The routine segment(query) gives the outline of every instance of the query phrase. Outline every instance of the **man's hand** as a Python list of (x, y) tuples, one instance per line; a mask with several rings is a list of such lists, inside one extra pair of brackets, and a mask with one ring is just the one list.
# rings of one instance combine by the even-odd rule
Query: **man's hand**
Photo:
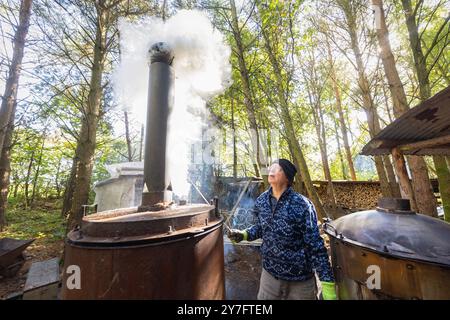
[(247, 240), (247, 233), (244, 229), (243, 231), (235, 229), (230, 229), (227, 234), (227, 235), (232, 242), (237, 243), (242, 241), (243, 240)]
[(321, 281), (322, 289), (322, 294), (323, 300), (337, 300), (335, 288), (335, 283), (333, 282), (329, 282)]

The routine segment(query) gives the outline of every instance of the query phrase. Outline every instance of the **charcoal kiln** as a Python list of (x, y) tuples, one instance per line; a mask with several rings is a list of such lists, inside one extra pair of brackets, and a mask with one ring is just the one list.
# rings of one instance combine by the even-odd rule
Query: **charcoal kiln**
[(438, 219), (416, 213), (410, 210), (410, 200), (404, 199), (381, 198), (375, 210), (363, 211), (350, 214), (333, 221), (328, 221), (323, 224), (324, 231), (329, 236), (330, 240), (332, 263), (337, 285), (338, 297), (344, 299), (450, 299), (450, 224)]
[[(84, 217), (80, 226), (71, 231), (67, 236), (65, 251), (65, 261), (62, 288), (62, 299), (225, 299), (224, 279), (223, 221), (218, 212), (217, 201), (207, 204), (191, 204), (177, 205), (172, 203), (172, 193), (166, 155), (168, 127), (168, 119), (173, 102), (174, 73), (171, 65), (174, 58), (169, 47), (164, 43), (155, 43), (150, 50), (149, 93), (148, 99), (144, 170), (144, 186), (141, 205), (137, 207), (104, 211)], [(66, 272), (67, 268), (74, 265), (79, 267), (81, 284), (80, 288), (74, 288), (66, 285), (71, 273)]]

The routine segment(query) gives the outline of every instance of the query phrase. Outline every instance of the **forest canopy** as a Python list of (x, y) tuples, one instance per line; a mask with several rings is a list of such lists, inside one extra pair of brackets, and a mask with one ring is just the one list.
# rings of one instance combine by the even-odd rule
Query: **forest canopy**
[[(402, 114), (450, 85), (450, 2), (446, 0), (331, 0), (327, 1), (299, 0), (152, 0), (0, 0), (0, 86), (2, 97), (0, 113), (0, 227), (6, 225), (5, 212), (13, 206), (32, 207), (41, 200), (59, 199), (69, 227), (75, 225), (83, 216), (83, 205), (93, 204), (93, 184), (109, 177), (107, 166), (115, 163), (143, 161), (144, 129), (143, 117), (115, 99), (114, 72), (121, 60), (120, 21), (139, 21), (149, 16), (167, 20), (182, 10), (198, 10), (205, 13), (230, 50), (231, 81), (225, 90), (207, 101), (207, 112), (203, 119), (205, 126), (215, 130), (214, 162), (209, 164), (209, 175), (235, 177), (265, 177), (268, 163), (277, 158), (291, 159), (299, 169), (297, 188), (312, 199), (320, 216), (326, 216), (322, 201), (313, 187), (313, 180), (373, 180), (379, 181), (383, 196), (401, 197), (401, 190), (391, 156), (361, 156), (361, 149), (373, 137)], [(435, 177), (439, 182), (441, 200), (446, 219), (450, 220), (450, 177), (448, 156), (408, 156), (406, 160), (415, 195), (417, 212), (437, 217), (437, 203), (429, 180)], [(332, 183), (327, 190), (329, 200), (336, 203)]]

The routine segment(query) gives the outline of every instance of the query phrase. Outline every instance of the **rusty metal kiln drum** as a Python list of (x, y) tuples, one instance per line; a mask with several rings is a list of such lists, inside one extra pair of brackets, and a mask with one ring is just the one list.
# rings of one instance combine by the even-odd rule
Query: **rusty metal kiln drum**
[[(438, 219), (410, 212), (409, 201), (402, 199), (380, 199), (379, 206), (376, 210), (365, 211), (354, 213), (324, 224), (324, 230), (330, 237), (332, 263), (338, 289), (339, 299), (450, 299), (450, 224)], [(368, 266), (378, 266), (380, 271), (380, 288), (369, 289), (366, 282), (373, 271), (368, 270)]]
[(68, 289), (66, 285), (68, 274), (63, 275), (62, 299), (225, 299), (224, 276), (224, 263), (222, 221), (216, 214), (214, 206), (204, 205), (185, 205), (177, 208), (154, 212), (137, 212), (136, 208), (114, 210), (88, 216), (84, 218), (80, 229), (70, 232), (67, 239), (65, 253), (65, 271), (69, 265), (79, 265), (81, 272), (81, 289)]

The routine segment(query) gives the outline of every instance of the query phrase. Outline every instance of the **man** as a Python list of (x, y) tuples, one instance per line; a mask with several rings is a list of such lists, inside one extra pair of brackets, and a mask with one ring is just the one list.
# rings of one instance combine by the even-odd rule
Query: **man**
[(271, 187), (258, 197), (255, 203), (257, 223), (249, 228), (242, 230), (231, 229), (228, 234), (231, 241), (238, 242), (244, 240), (251, 241), (262, 238), (261, 252), (263, 265), (258, 295), (258, 299), (262, 300), (289, 299), (312, 300), (316, 299), (317, 293), (314, 271), (316, 271), (322, 284), (322, 295), (325, 300), (332, 300), (336, 299), (333, 276), (324, 242), (319, 233), (315, 209), (311, 201), (303, 195), (297, 193), (291, 188), (297, 169), (289, 160), (279, 159), (270, 166), (268, 181)]

